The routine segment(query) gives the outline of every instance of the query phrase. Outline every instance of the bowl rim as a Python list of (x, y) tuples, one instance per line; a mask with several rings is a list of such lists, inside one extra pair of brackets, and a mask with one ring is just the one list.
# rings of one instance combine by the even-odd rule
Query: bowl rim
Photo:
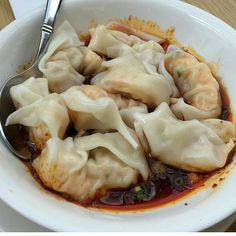
[[(197, 7), (187, 3), (177, 0), (155, 0), (165, 5), (170, 5), (183, 11), (187, 12), (191, 12), (191, 16), (204, 23), (205, 23), (214, 31), (222, 34), (223, 33), (226, 39), (230, 42), (236, 47), (236, 30), (222, 20), (211, 14)], [(20, 214), (34, 222), (47, 228), (56, 231), (63, 231), (63, 226), (56, 226), (51, 224), (44, 220), (36, 218), (36, 216), (25, 210), (20, 204), (15, 204), (14, 200), (8, 198), (6, 194), (0, 190), (0, 199), (10, 207)], [(26, 15), (15, 20), (8, 25), (0, 31), (0, 36), (2, 40), (0, 42), (0, 47), (4, 45), (7, 38), (14, 32), (14, 28), (20, 25), (24, 25), (28, 20), (43, 14), (44, 6), (39, 7)], [(225, 214), (220, 214), (213, 219), (209, 219), (207, 222), (203, 221), (197, 224), (192, 226), (192, 231), (200, 231), (212, 226), (226, 218), (231, 215), (236, 211), (236, 204), (223, 212)], [(86, 0), (67, 0), (66, 4), (70, 5), (74, 2), (79, 5), (82, 2), (86, 2)], [(95, 0), (87, 0), (87, 2), (92, 2)], [(149, 0), (150, 4), (154, 0)]]

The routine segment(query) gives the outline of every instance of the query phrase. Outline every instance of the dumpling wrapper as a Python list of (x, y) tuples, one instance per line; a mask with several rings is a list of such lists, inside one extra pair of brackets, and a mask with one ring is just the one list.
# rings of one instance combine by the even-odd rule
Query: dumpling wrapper
[[(126, 188), (137, 182), (139, 171), (136, 169), (131, 167), (118, 156), (114, 155), (109, 149), (96, 147), (95, 144), (93, 149), (89, 151), (84, 151), (74, 143), (71, 136), (63, 141), (58, 138), (52, 138), (47, 143), (47, 147), (42, 152), (40, 156), (33, 161), (33, 166), (37, 172), (40, 178), (46, 186), (60, 192), (68, 194), (75, 200), (84, 201), (88, 201), (93, 199), (97, 196), (104, 196), (107, 190), (115, 188)], [(83, 140), (83, 142), (90, 142), (94, 140), (93, 136), (89, 136), (87, 140)], [(123, 146), (118, 146), (119, 149), (122, 153)], [(116, 133), (117, 136), (123, 139), (123, 137)], [(140, 151), (139, 149), (134, 151), (136, 153)], [(126, 145), (131, 146), (125, 141), (124, 141)]]
[(38, 100), (48, 95), (49, 95), (48, 84), (47, 79), (45, 78), (37, 78), (31, 77), (22, 83), (11, 87), (10, 90), (10, 95), (12, 99), (14, 104), (17, 109), (24, 106), (29, 105)]
[(97, 52), (106, 56), (110, 58), (116, 58), (130, 53), (134, 55), (139, 61), (143, 63), (143, 64), (149, 72), (153, 73), (157, 73), (157, 67), (164, 53), (163, 49), (158, 43), (153, 41), (154, 40), (145, 41), (133, 35), (129, 35), (120, 31), (114, 30), (109, 29), (103, 25), (99, 25), (90, 31), (91, 35), (91, 39), (88, 47)]
[[(140, 113), (147, 114), (148, 112), (147, 106), (143, 103), (132, 99), (128, 99), (123, 97), (119, 94), (115, 94), (107, 93), (108, 96), (114, 100), (117, 105), (121, 116), (126, 125), (131, 128), (134, 129), (135, 114), (138, 113)], [(97, 86), (96, 88), (98, 88)]]
[[(131, 49), (130, 53), (131, 53), (141, 62), (142, 62), (146, 69), (150, 74), (155, 73), (157, 73), (157, 68), (164, 54), (164, 51), (162, 47), (157, 43), (153, 41), (150, 41), (146, 42), (141, 42), (134, 45)], [(120, 55), (124, 55), (127, 53), (124, 53)]]
[(107, 67), (107, 70), (98, 74), (92, 79), (91, 83), (96, 86), (100, 87), (111, 93), (120, 93), (120, 94), (140, 101), (144, 103), (150, 107), (155, 107), (161, 103), (165, 102), (169, 103), (172, 90), (168, 81), (164, 77), (157, 73), (149, 74), (143, 65), (133, 55), (129, 54), (128, 55), (117, 58), (109, 61), (103, 62), (103, 66)]
[(50, 91), (55, 92), (60, 92), (64, 91), (70, 87), (74, 85), (80, 85), (84, 81), (84, 77), (77, 71), (79, 71), (83, 56), (78, 48), (84, 44), (79, 40), (78, 36), (70, 24), (66, 20), (56, 31), (51, 42), (50, 43), (46, 53), (44, 54), (39, 63), (39, 69), (44, 75), (48, 80), (49, 87)]
[(85, 79), (83, 75), (94, 74), (102, 70), (101, 64), (103, 59), (89, 48), (82, 46), (85, 44), (80, 41), (78, 36), (76, 32), (70, 24), (66, 20), (56, 31), (45, 55), (41, 59), (39, 63), (39, 69), (44, 75), (48, 79), (49, 87), (50, 91), (60, 93), (75, 85), (81, 85)]
[(201, 110), (193, 106), (186, 103), (183, 98), (171, 98), (171, 104), (170, 108), (177, 118), (184, 120), (193, 120), (191, 119), (203, 120), (209, 118), (209, 116), (211, 116), (208, 111)]
[(132, 35), (130, 36), (122, 32), (114, 30), (107, 29), (104, 25), (99, 25), (95, 28), (90, 30), (91, 38), (90, 42), (88, 46), (89, 48), (98, 53), (102, 54), (111, 58), (115, 58), (115, 57), (119, 56), (119, 51), (114, 51), (114, 50), (109, 53), (108, 50), (112, 47), (114, 47), (119, 46), (119, 50), (125, 49), (127, 50), (136, 43), (139, 42), (144, 42), (144, 41), (135, 36)]
[(89, 48), (84, 46), (82, 46), (79, 48), (83, 56), (80, 72), (84, 75), (88, 75), (95, 74), (103, 70), (104, 69), (102, 66), (102, 59), (99, 55), (94, 52)]
[(113, 21), (109, 21), (106, 25), (106, 28), (110, 30), (116, 31), (120, 31), (130, 36), (134, 36), (137, 37), (143, 41), (152, 41), (159, 42), (157, 43), (163, 42), (163, 38), (158, 37), (158, 36), (147, 33), (142, 31), (138, 31), (136, 28), (129, 25), (125, 23), (119, 22), (121, 21), (111, 20)]
[(23, 125), (29, 128), (29, 132), (30, 140), (36, 144), (39, 149), (43, 149), (47, 140), (51, 138), (51, 137), (55, 137), (64, 138), (66, 130), (69, 124), (69, 117), (67, 108), (63, 99), (57, 94), (51, 94), (29, 105), (25, 106), (21, 108), (9, 115), (6, 121), (6, 125), (10, 125), (19, 124)]
[(236, 135), (236, 132), (234, 123), (232, 122), (219, 119), (206, 119), (201, 121), (201, 123), (202, 123), (214, 131), (225, 143), (229, 143), (231, 139), (234, 139)]
[(122, 118), (125, 123), (129, 128), (134, 129), (135, 116), (139, 113), (146, 114), (148, 113), (147, 108), (148, 107), (142, 106), (135, 106), (126, 108), (120, 110), (120, 114)]
[[(211, 73), (210, 69), (208, 67), (205, 63), (200, 63), (195, 57), (188, 53), (180, 49), (173, 45), (170, 45), (167, 50), (167, 54), (163, 58), (159, 66), (159, 73), (166, 77), (169, 81), (174, 80), (177, 87), (180, 93), (183, 97), (188, 106), (186, 105), (180, 100), (178, 104), (172, 107), (174, 111), (178, 117), (182, 116), (186, 119), (197, 119), (216, 118), (220, 115), (221, 111), (221, 98), (219, 90), (219, 85), (218, 83)], [(191, 113), (188, 116), (188, 110)], [(193, 106), (192, 110), (189, 106)]]
[(235, 136), (235, 132), (230, 133), (233, 135), (230, 140), (227, 136), (228, 143), (224, 143), (225, 138), (218, 136), (219, 132), (214, 132), (213, 128), (208, 127), (204, 121), (204, 123), (197, 120), (185, 121), (178, 120), (173, 114), (166, 103), (163, 103), (158, 106), (154, 112), (147, 114), (136, 114), (135, 128), (139, 138), (144, 145), (144, 147), (149, 147), (152, 156), (157, 158), (164, 163), (187, 171), (206, 172), (210, 172), (225, 165), (229, 152), (233, 149), (234, 145), (233, 139)]
[(149, 172), (149, 170), (146, 159), (144, 153), (140, 144), (139, 143), (138, 148), (134, 149), (124, 138), (121, 134), (120, 134), (116, 132), (114, 133), (110, 133), (102, 134), (98, 133), (91, 135), (75, 138), (74, 142), (77, 148), (88, 151), (98, 147), (102, 147), (107, 149), (120, 159), (122, 161), (132, 168), (137, 169), (142, 176), (144, 180), (147, 180)]
[(89, 85), (83, 85), (78, 87), (78, 86), (73, 88), (75, 88), (82, 92), (90, 98), (94, 100), (95, 100), (102, 97), (108, 97), (112, 99), (116, 104), (118, 108), (123, 121), (124, 121), (127, 126), (133, 129), (134, 129), (134, 117), (136, 113), (148, 113), (148, 111), (147, 106), (143, 103), (132, 99), (128, 99), (124, 97), (123, 97), (119, 94), (114, 94), (106, 92), (104, 89), (95, 86)]
[(69, 110), (70, 117), (77, 131), (83, 130), (98, 129), (106, 129), (117, 130), (134, 148), (138, 148), (137, 138), (135, 134), (126, 126), (122, 119), (117, 106), (113, 99), (106, 97), (101, 94), (98, 98), (96, 98), (97, 94), (92, 92), (86, 94), (80, 86), (75, 86), (62, 93), (61, 95), (64, 99)]
[(133, 107), (145, 107), (146, 109), (146, 105), (143, 103), (132, 99), (126, 98), (122, 96), (119, 94), (115, 94), (106, 92), (105, 90), (99, 87), (91, 85), (89, 85), (85, 84), (87, 85), (75, 86), (74, 85), (74, 89), (82, 92), (92, 99), (95, 100), (102, 97), (108, 97), (112, 99), (116, 104), (119, 110), (122, 109)]

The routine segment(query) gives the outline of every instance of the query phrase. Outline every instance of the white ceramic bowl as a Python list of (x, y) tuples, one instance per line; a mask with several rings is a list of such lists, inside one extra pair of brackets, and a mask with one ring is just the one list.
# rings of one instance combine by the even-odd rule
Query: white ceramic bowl
[[(235, 199), (236, 191), (235, 185), (236, 175), (236, 170), (232, 171), (225, 181), (215, 190), (207, 188), (189, 197), (172, 204), (159, 208), (137, 213), (117, 213), (93, 211), (56, 198), (42, 189), (31, 176), (22, 163), (11, 154), (1, 141), (0, 146), (0, 196), (2, 200), (26, 217), (50, 229), (58, 231), (200, 231), (224, 219), (236, 210), (236, 203)], [(185, 45), (191, 45), (208, 60), (220, 63), (219, 75), (223, 77), (229, 92), (232, 104), (236, 104), (236, 81), (235, 77), (236, 71), (235, 61), (236, 55), (236, 33), (233, 29), (218, 19), (203, 11), (179, 1), (167, 0), (108, 0), (65, 0), (58, 20), (58, 24), (66, 18), (79, 31), (85, 31), (92, 19), (102, 23), (110, 19), (132, 15), (145, 19), (150, 19), (158, 23), (164, 28), (171, 26), (176, 28), (176, 38)], [(0, 70), (1, 86), (5, 79), (15, 73), (17, 66), (29, 60), (35, 53), (39, 37), (39, 31), (43, 13), (43, 8), (14, 22), (0, 32)], [(184, 206), (184, 202), (188, 202), (188, 206)]]

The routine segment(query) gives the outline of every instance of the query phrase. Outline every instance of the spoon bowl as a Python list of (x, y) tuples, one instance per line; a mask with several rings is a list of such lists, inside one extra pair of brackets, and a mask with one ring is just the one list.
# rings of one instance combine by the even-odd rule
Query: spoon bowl
[[(26, 139), (23, 134), (23, 133), (20, 129), (20, 125), (15, 125), (5, 126), (6, 121), (8, 116), (15, 111), (15, 107), (11, 98), (10, 93), (10, 88), (23, 82), (32, 76), (37, 77), (43, 76), (42, 75), (42, 73), (38, 70), (37, 65), (38, 64), (33, 64), (29, 69), (7, 80), (7, 81), (3, 86), (1, 89), (0, 94), (0, 108), (1, 106), (0, 115), (0, 128), (1, 138), (3, 139), (7, 146), (11, 151), (15, 155), (20, 158), (24, 160), (28, 160), (31, 159), (32, 155), (31, 151), (26, 145)], [(18, 134), (20, 135), (15, 135)]]
[(47, 2), (45, 14), (41, 33), (41, 37), (37, 53), (34, 62), (29, 69), (8, 79), (2, 87), (0, 91), (0, 131), (1, 137), (9, 149), (13, 154), (19, 158), (24, 160), (28, 160), (32, 158), (32, 151), (29, 146), (26, 145), (27, 140), (26, 136), (22, 130), (21, 130), (19, 125), (15, 125), (5, 126), (7, 118), (11, 113), (15, 111), (15, 107), (11, 98), (10, 93), (10, 88), (23, 82), (29, 78), (33, 76), (37, 78), (42, 76), (42, 74), (38, 68), (38, 62), (39, 60), (45, 52), (49, 43), (51, 36), (53, 32), (55, 22), (62, 0), (48, 0)]

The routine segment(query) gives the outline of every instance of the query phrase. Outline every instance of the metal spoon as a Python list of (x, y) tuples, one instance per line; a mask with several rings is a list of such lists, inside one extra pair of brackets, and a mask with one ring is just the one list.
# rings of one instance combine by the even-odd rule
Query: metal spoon
[(1, 137), (11, 152), (15, 155), (21, 159), (26, 160), (31, 159), (32, 155), (30, 151), (26, 147), (24, 138), (20, 135), (19, 131), (19, 127), (16, 125), (6, 127), (5, 124), (7, 118), (15, 109), (9, 92), (11, 87), (15, 85), (19, 84), (23, 82), (31, 76), (38, 77), (42, 76), (42, 74), (38, 68), (38, 64), (39, 60), (45, 52), (52, 34), (54, 27), (55, 20), (61, 4), (62, 0), (48, 0), (47, 2), (46, 9), (43, 22), (40, 41), (37, 53), (34, 61), (30, 68), (22, 73), (8, 79), (2, 87), (0, 91), (0, 129)]

